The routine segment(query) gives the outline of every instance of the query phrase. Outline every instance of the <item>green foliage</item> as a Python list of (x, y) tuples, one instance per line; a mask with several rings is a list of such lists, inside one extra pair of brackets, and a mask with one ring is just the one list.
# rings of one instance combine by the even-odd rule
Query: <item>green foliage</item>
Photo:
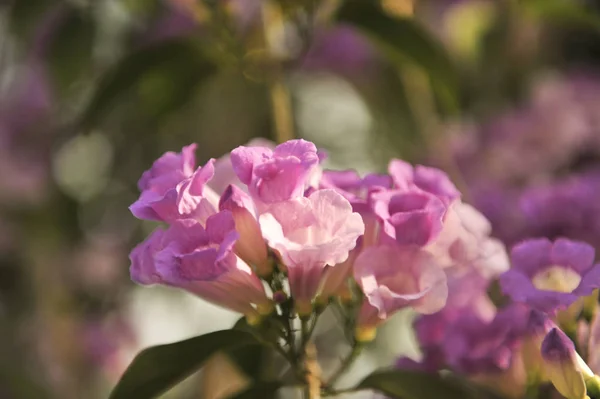
[(365, 33), (384, 53), (390, 60), (401, 64), (407, 62), (413, 63), (419, 67), (427, 74), (436, 93), (446, 108), (451, 111), (456, 109), (458, 105), (458, 76), (455, 66), (441, 44), (417, 22), (411, 18), (395, 18), (385, 14), (375, 1), (346, 1), (338, 13), (338, 21), (345, 23), (349, 23)]
[(128, 368), (111, 394), (110, 399), (127, 399), (131, 398), (142, 399), (156, 397), (199, 369), (205, 361), (218, 352), (250, 345), (258, 345), (257, 341), (252, 334), (237, 330), (222, 330), (186, 340), (170, 344), (157, 346), (146, 349), (139, 354)]
[(555, 24), (570, 26), (583, 27), (589, 28), (594, 30), (600, 32), (600, 16), (587, 10), (582, 6), (576, 2), (560, 0), (527, 0), (518, 3), (521, 9), (542, 20)]
[(279, 388), (281, 388), (281, 384), (277, 382), (258, 382), (243, 391), (233, 395), (227, 399), (257, 399), (255, 398), (267, 399), (274, 398), (276, 393)]
[(16, 369), (13, 361), (11, 364), (4, 364), (0, 365), (0, 396), (12, 398), (25, 398), (48, 399), (54, 397), (46, 389), (46, 388), (40, 385), (38, 381), (29, 377), (20, 366)]
[(379, 392), (391, 397), (401, 399), (426, 399), (433, 398), (456, 399), (497, 399), (498, 397), (475, 386), (459, 380), (455, 378), (443, 377), (437, 374), (406, 370), (382, 370), (375, 372), (364, 379), (356, 388), (356, 390), (371, 389)]
[(35, 28), (39, 27), (42, 20), (46, 12), (53, 7), (63, 2), (55, 0), (28, 0), (26, 1), (14, 1), (11, 7), (9, 15), (10, 26), (10, 30), (19, 37), (27, 41), (30, 39)]
[(191, 38), (178, 38), (169, 40), (134, 51), (126, 56), (102, 76), (88, 105), (80, 120), (80, 124), (85, 127), (93, 126), (115, 106), (119, 99), (133, 90), (137, 89), (142, 98), (142, 105), (146, 107), (149, 115), (157, 117), (174, 110), (187, 103), (195, 91), (199, 83), (215, 71), (215, 65), (208, 60), (201, 44)]
[(48, 48), (48, 67), (51, 75), (54, 88), (59, 95), (64, 96), (73, 84), (81, 81), (90, 80), (92, 68), (92, 53), (94, 44), (95, 26), (91, 16), (75, 8), (69, 8), (61, 20), (61, 24), (54, 33)]

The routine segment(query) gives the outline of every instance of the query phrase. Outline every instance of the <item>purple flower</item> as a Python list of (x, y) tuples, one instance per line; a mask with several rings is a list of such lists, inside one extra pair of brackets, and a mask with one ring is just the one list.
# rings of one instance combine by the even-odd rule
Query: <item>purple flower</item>
[(272, 205), (266, 213), (260, 216), (259, 221), (262, 233), (271, 248), (277, 251), (287, 269), (291, 292), (300, 308), (308, 310), (311, 301), (317, 292), (326, 266), (334, 266), (345, 261), (350, 251), (355, 247), (358, 237), (364, 233), (364, 224), (359, 214), (353, 212), (350, 203), (334, 190), (318, 190), (306, 197), (301, 197)]
[[(352, 170), (334, 171), (336, 170), (325, 170), (320, 181), (320, 187), (335, 189), (353, 204), (353, 206), (361, 205), (366, 206), (369, 192), (374, 189), (390, 189), (392, 186), (392, 180), (390, 176), (377, 174), (369, 174), (362, 178), (359, 175), (356, 171)], [(360, 210), (354, 209), (358, 212)]]
[(139, 190), (142, 191), (153, 189), (157, 191), (166, 191), (175, 186), (183, 180), (192, 176), (194, 171), (196, 162), (195, 153), (197, 146), (196, 143), (183, 147), (181, 153), (177, 153), (169, 151), (164, 154), (157, 160), (153, 163), (152, 168), (144, 172), (138, 183)]
[(145, 172), (139, 181), (138, 186), (142, 192), (138, 200), (131, 205), (130, 209), (133, 215), (141, 219), (171, 222), (178, 219), (193, 218), (203, 222), (211, 215), (216, 212), (215, 207), (218, 200), (216, 194), (205, 185), (214, 176), (214, 159), (209, 160), (206, 165), (194, 171), (195, 158), (194, 154), (196, 143), (183, 148), (181, 153), (168, 152), (155, 161), (151, 169)]
[(163, 284), (184, 289), (206, 300), (216, 304), (247, 315), (254, 315), (256, 311), (252, 304), (257, 306), (259, 312), (270, 309), (270, 301), (266, 296), (261, 282), (248, 265), (232, 252), (239, 235), (234, 229), (235, 223), (230, 212), (224, 211), (209, 217), (206, 223), (206, 228), (196, 221), (188, 219), (175, 221), (166, 231), (158, 229), (144, 242), (137, 246), (130, 254), (132, 279), (141, 284)]
[(458, 318), (445, 333), (443, 344), (444, 351), (449, 366), (455, 371), (468, 374), (489, 373), (507, 370), (510, 366), (521, 339), (526, 330), (527, 310), (519, 306), (510, 306), (499, 311), (490, 323), (468, 312), (461, 314)]
[(353, 210), (361, 215), (365, 224), (365, 233), (362, 241), (364, 246), (374, 245), (378, 240), (380, 226), (380, 222), (377, 216), (373, 210), (369, 200), (369, 194), (374, 191), (386, 190), (392, 188), (392, 180), (390, 176), (378, 174), (369, 174), (361, 178), (356, 171), (352, 170), (338, 171), (324, 170), (319, 184), (319, 188), (334, 189), (343, 196), (351, 203)]
[(445, 173), (439, 169), (418, 165), (414, 167), (408, 163), (394, 158), (390, 163), (388, 169), (389, 173), (393, 180), (395, 187), (401, 190), (409, 190), (414, 187), (430, 193), (436, 196), (447, 206), (455, 200), (460, 198), (460, 193), (456, 187)]
[[(246, 190), (246, 186), (239, 180), (233, 167), (230, 153), (229, 152), (216, 160), (214, 165), (215, 169), (214, 177), (208, 182), (208, 186), (218, 194), (221, 195), (226, 190), (229, 185), (235, 185), (242, 189)], [(244, 147), (265, 147), (273, 150), (276, 146), (275, 142), (262, 138), (254, 138), (244, 145)]]
[(300, 139), (289, 141), (279, 145), (272, 150), (265, 147), (238, 147), (231, 152), (231, 161), (236, 174), (243, 184), (247, 185), (251, 196), (257, 201), (267, 204), (275, 203), (301, 197), (309, 184), (309, 179), (319, 164), (319, 159), (315, 145), (310, 142)]
[(375, 54), (370, 47), (370, 43), (355, 30), (351, 27), (338, 25), (329, 29), (317, 31), (312, 45), (309, 51), (304, 58), (302, 68), (310, 70), (332, 70), (347, 75), (364, 76), (366, 71), (373, 70), (375, 58)]
[(443, 307), (447, 299), (448, 291), (445, 274), (431, 255), (417, 247), (390, 245), (382, 245), (365, 248), (356, 259), (354, 266), (354, 277), (365, 296), (357, 321), (357, 327), (361, 334), (374, 328), (396, 311), (409, 307), (413, 308), (420, 313), (435, 313)]
[(552, 242), (547, 239), (539, 239), (527, 240), (513, 247), (511, 252), (512, 268), (501, 276), (500, 281), (502, 290), (516, 302), (521, 302), (541, 311), (553, 312), (559, 309), (568, 307), (580, 297), (590, 295), (594, 289), (600, 287), (600, 265), (593, 265), (595, 252), (591, 245), (562, 238)]
[(600, 204), (597, 200), (597, 194), (600, 189), (600, 170), (596, 169), (591, 170), (548, 183), (531, 187), (524, 191), (519, 199), (519, 208), (522, 214), (522, 223), (526, 224), (527, 230), (531, 235), (544, 236), (551, 238), (563, 236), (588, 242), (596, 247), (600, 244)]
[(383, 232), (400, 244), (424, 246), (436, 238), (443, 228), (443, 220), (446, 210), (443, 202), (435, 196), (424, 191), (413, 189), (407, 190), (385, 190), (373, 192), (370, 197), (374, 212), (383, 224)]

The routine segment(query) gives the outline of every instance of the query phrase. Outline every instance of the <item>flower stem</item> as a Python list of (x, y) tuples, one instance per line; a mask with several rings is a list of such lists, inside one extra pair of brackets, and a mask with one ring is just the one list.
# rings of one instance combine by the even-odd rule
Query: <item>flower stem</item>
[(336, 371), (329, 379), (326, 385), (328, 388), (332, 389), (339, 378), (350, 368), (353, 363), (358, 357), (362, 351), (363, 345), (357, 342), (353, 347), (351, 351), (348, 355), (342, 362), (340, 366)]
[[(279, 62), (271, 77), (267, 80), (271, 109), (271, 113), (276, 142), (281, 143), (295, 138), (294, 128), (295, 130), (291, 96), (284, 80), (285, 78), (281, 62)], [(263, 31), (262, 38), (264, 49), (266, 54), (272, 55), (272, 49), (269, 40), (269, 30), (271, 24), (276, 23), (283, 25), (283, 18), (282, 13), (278, 6), (269, 2), (264, 2), (262, 9)]]
[(310, 318), (307, 318), (301, 317), (301, 347), (302, 351), (303, 351), (310, 339), (310, 337), (312, 330), (309, 325), (310, 323)]

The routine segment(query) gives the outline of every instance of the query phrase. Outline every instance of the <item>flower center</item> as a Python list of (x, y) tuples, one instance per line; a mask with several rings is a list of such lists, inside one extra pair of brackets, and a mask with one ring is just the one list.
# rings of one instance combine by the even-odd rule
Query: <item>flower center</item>
[(542, 290), (569, 293), (573, 291), (579, 284), (581, 280), (581, 276), (576, 271), (560, 266), (552, 266), (540, 272), (535, 275), (532, 280), (534, 286), (538, 289)]

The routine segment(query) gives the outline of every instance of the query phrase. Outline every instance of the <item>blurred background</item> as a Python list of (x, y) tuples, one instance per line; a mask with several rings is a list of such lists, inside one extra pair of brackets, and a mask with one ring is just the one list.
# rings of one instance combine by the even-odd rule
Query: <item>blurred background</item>
[[(445, 169), (463, 191), (465, 200), (475, 205), (493, 222), (494, 234), (509, 245), (528, 236), (565, 236), (600, 244), (600, 0), (40, 0), (0, 0), (0, 398), (105, 398), (133, 356), (145, 346), (169, 342), (232, 326), (238, 317), (174, 290), (136, 287), (129, 279), (128, 251), (156, 226), (133, 219), (127, 208), (138, 196), (136, 181), (160, 154), (197, 141), (199, 164), (260, 136), (277, 142), (298, 136), (312, 141), (328, 152), (327, 167), (383, 172), (392, 156)], [(406, 314), (391, 323), (360, 364), (390, 364), (400, 351), (406, 351), (411, 336), (396, 327), (406, 324)], [(186, 398), (211, 397), (200, 388), (208, 384), (193, 380), (165, 396)], [(335, 328), (333, 319), (320, 328)]]

